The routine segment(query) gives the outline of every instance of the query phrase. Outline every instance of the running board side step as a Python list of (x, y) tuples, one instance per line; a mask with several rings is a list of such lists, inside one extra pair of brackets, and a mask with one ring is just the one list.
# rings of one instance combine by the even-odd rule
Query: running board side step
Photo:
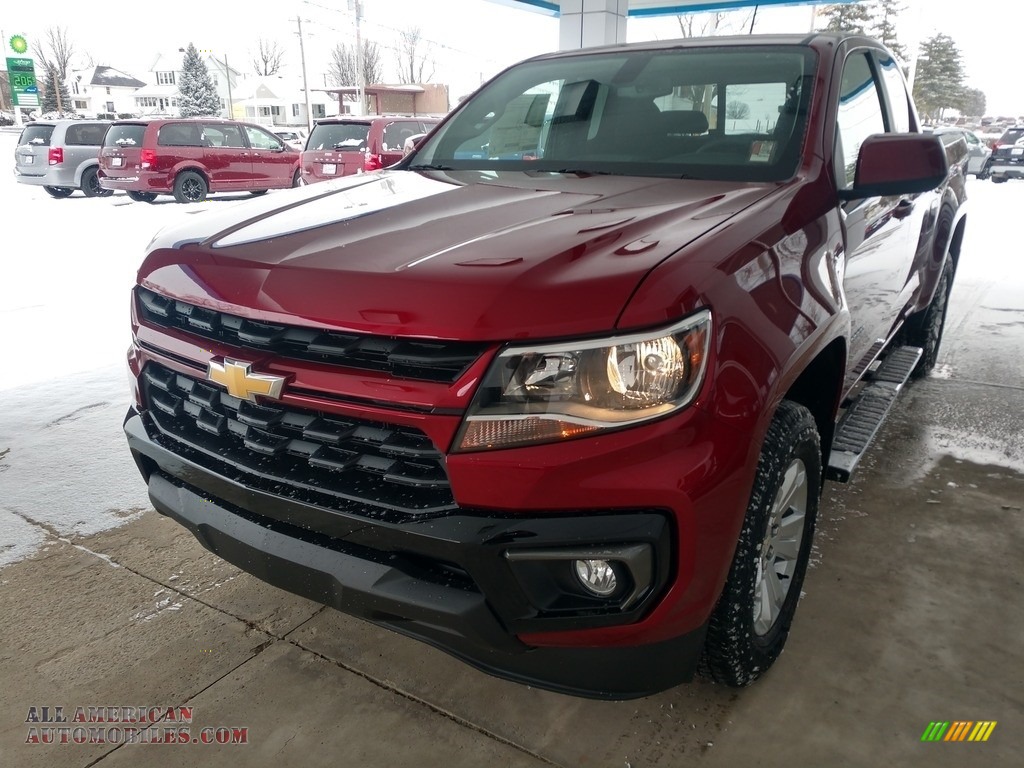
[(826, 474), (827, 479), (842, 482), (848, 482), (888, 414), (899, 393), (910, 377), (923, 353), (922, 348), (905, 346), (895, 350), (886, 357), (840, 420), (834, 437)]

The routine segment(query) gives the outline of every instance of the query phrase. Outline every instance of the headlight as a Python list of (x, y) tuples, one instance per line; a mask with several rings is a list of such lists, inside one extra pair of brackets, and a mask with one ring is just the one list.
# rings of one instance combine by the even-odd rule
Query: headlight
[(505, 349), (495, 358), (474, 398), (454, 445), (457, 451), (483, 450), (567, 439), (653, 419), (684, 407), (697, 395), (705, 373), (711, 329), (711, 311), (702, 310), (671, 327), (647, 333), (580, 342)]

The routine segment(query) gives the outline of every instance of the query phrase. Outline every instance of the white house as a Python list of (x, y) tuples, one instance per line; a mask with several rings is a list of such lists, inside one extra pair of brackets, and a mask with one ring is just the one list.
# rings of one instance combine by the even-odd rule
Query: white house
[[(135, 111), (143, 116), (164, 115), (178, 116), (178, 88), (181, 76), (184, 51), (180, 50), (177, 54), (159, 54), (148, 71), (149, 82), (135, 93)], [(211, 55), (207, 55), (204, 60), (221, 101), (222, 116), (227, 116), (229, 100), (233, 99), (234, 93), (242, 74), (221, 60)]]
[(134, 94), (147, 83), (117, 69), (101, 65), (71, 72), (68, 79), (68, 89), (76, 112), (82, 116), (94, 117), (99, 115), (114, 116), (121, 114), (135, 114), (137, 110)]
[[(303, 127), (307, 126), (305, 96), (300, 79), (277, 76), (243, 78), (233, 101), (233, 118), (258, 123), (267, 127), (284, 126)], [(321, 90), (310, 89), (310, 106), (313, 120), (338, 115), (338, 105), (334, 96)]]

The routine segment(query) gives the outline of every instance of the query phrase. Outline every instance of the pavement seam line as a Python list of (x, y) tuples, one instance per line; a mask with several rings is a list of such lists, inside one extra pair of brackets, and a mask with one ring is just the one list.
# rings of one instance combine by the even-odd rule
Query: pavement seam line
[(347, 664), (310, 648), (295, 640), (285, 639), (286, 642), (302, 650), (361, 678), (383, 690), (398, 696), (423, 707), (463, 727), (476, 732), (499, 743), (512, 748), (546, 764), (558, 768), (565, 767), (507, 738), (486, 729), (411, 693), (404, 691)]
[[(186, 697), (184, 701), (177, 706), (184, 706), (221, 681), (261, 654), (279, 638), (273, 638), (256, 646), (252, 654), (196, 692)], [(127, 744), (127, 742), (122, 742), (106, 753), (98, 757), (93, 761), (87, 764), (84, 768), (92, 768)], [(162, 717), (150, 724), (152, 726), (163, 722), (164, 718)]]

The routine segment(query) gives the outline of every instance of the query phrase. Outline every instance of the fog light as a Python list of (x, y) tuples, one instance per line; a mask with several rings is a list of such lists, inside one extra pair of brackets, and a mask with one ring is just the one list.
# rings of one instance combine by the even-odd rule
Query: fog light
[(607, 597), (614, 593), (618, 586), (618, 580), (615, 572), (610, 562), (602, 559), (575, 560), (576, 575), (583, 586), (592, 593), (601, 597)]

